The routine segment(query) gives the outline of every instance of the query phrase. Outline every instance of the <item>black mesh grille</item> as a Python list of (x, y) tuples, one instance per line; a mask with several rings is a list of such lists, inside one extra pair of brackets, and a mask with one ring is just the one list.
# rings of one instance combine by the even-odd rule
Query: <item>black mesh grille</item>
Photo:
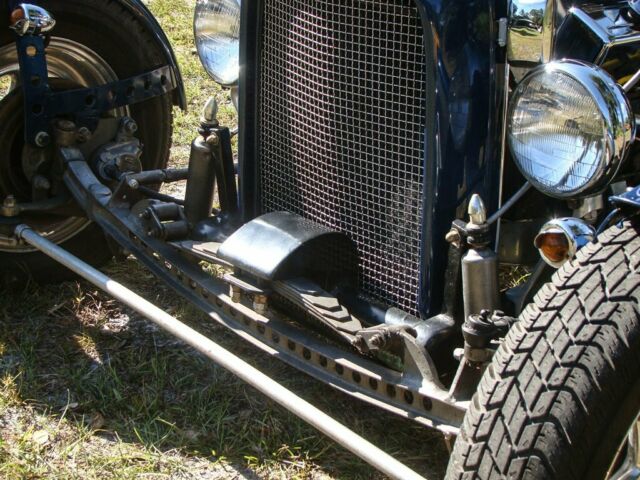
[(264, 0), (259, 103), (261, 208), (263, 213), (280, 210), (293, 212), (346, 233), (357, 243), (360, 259), (360, 284), (365, 295), (417, 314), (422, 227), (423, 169), (425, 118), (425, 56), (421, 19), (413, 0)]

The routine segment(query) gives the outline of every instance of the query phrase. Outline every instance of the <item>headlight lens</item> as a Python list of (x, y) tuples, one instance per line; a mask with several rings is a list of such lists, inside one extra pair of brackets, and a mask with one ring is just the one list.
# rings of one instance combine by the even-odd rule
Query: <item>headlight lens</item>
[(508, 138), (513, 158), (523, 174), (536, 188), (549, 195), (562, 198), (591, 193), (604, 186), (615, 174), (634, 136), (634, 115), (624, 92), (607, 73), (597, 67), (579, 62), (566, 60), (550, 63), (536, 68), (520, 82), (513, 95), (509, 116)]
[(198, 0), (196, 5), (194, 21), (194, 29), (195, 41), (199, 57), (204, 67), (215, 81), (225, 86), (230, 86), (237, 83), (239, 74), (239, 41), (240, 19), (240, 0)]

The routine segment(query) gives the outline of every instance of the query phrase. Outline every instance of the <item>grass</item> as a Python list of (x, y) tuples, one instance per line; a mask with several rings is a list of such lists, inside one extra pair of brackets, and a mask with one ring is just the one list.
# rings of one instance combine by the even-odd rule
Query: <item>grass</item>
[[(0, 293), (0, 478), (121, 479), (199, 479), (256, 478), (367, 479), (384, 478), (341, 447), (219, 367), (84, 282), (69, 282), (58, 285), (41, 286), (29, 285), (22, 291)], [(346, 396), (261, 353), (211, 322), (166, 288), (131, 258), (108, 266), (107, 273), (223, 345), (429, 478), (441, 478), (448, 456), (441, 435)], [(147, 2), (172, 41), (184, 77), (189, 105), (187, 113), (176, 110), (172, 165), (185, 165), (202, 104), (212, 94), (220, 101), (220, 122), (232, 126), (236, 121), (229, 97), (205, 74), (194, 51), (191, 30), (193, 0), (151, 0)]]
[(188, 148), (195, 134), (203, 105), (210, 96), (214, 96), (218, 100), (219, 106), (219, 120), (222, 125), (233, 127), (236, 123), (236, 114), (227, 90), (224, 90), (210, 78), (202, 66), (197, 55), (193, 39), (192, 26), (193, 10), (195, 6), (195, 0), (149, 0), (148, 5), (160, 22), (171, 43), (179, 63), (183, 79), (188, 105), (188, 110), (184, 112), (179, 109), (174, 109), (174, 133), (173, 138), (174, 146), (172, 160), (175, 165), (186, 165), (188, 158)]
[[(200, 478), (205, 474), (228, 478), (229, 472), (239, 472), (249, 478), (383, 478), (339, 446), (222, 369), (83, 282), (71, 282), (54, 286), (33, 286), (12, 295), (3, 295), (0, 305), (0, 478), (138, 478), (144, 474), (163, 475), (159, 478)], [(389, 452), (394, 454), (431, 478), (439, 478), (447, 461), (441, 435), (352, 399), (256, 351), (225, 330), (207, 322), (203, 316), (175, 296), (131, 259), (111, 265), (106, 272), (207, 334)]]

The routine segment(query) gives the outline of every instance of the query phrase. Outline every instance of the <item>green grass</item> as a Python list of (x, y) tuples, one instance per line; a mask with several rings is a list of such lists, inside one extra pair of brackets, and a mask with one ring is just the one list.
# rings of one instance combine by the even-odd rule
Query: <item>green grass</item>
[(188, 158), (188, 146), (197, 133), (202, 106), (210, 96), (214, 96), (219, 102), (219, 120), (223, 126), (233, 127), (236, 123), (236, 113), (230, 99), (228, 90), (224, 90), (210, 78), (202, 66), (196, 53), (192, 30), (193, 11), (195, 6), (195, 0), (152, 0), (148, 3), (150, 8), (159, 20), (165, 32), (170, 39), (182, 73), (188, 105), (186, 113), (176, 107), (174, 111), (174, 149), (173, 162), (177, 165), (186, 165)]
[(0, 76), (0, 100), (2, 100), (8, 92), (10, 88), (12, 79), (11, 76), (7, 75), (5, 76)]
[[(0, 292), (0, 479), (40, 478), (53, 479), (261, 478), (366, 479), (384, 478), (340, 446), (219, 367), (84, 282), (69, 282), (58, 285), (42, 286), (30, 285), (20, 292)], [(441, 478), (448, 455), (441, 435), (344, 395), (259, 352), (190, 307), (131, 258), (108, 266), (107, 273), (209, 336), (385, 450), (405, 461), (429, 478)], [(185, 81), (190, 111), (175, 111), (173, 165), (185, 165), (188, 155), (188, 146), (196, 132), (201, 106), (211, 94), (221, 103), (220, 121), (232, 127), (236, 121), (229, 97), (204, 72), (195, 53), (191, 30), (193, 0), (150, 0), (149, 5), (172, 41)]]
[[(382, 477), (352, 455), (224, 370), (86, 284), (74, 282), (45, 287), (31, 286), (22, 292), (2, 296), (0, 306), (0, 478), (65, 478), (72, 474), (82, 478), (133, 478), (144, 473), (166, 474), (171, 478), (200, 478), (193, 471), (249, 470), (259, 478), (378, 478)], [(108, 273), (210, 336), (386, 450), (433, 478), (440, 477), (447, 458), (441, 435), (350, 398), (258, 352), (181, 301), (131, 259), (109, 266)], [(36, 440), (44, 430), (47, 440), (44, 445)]]

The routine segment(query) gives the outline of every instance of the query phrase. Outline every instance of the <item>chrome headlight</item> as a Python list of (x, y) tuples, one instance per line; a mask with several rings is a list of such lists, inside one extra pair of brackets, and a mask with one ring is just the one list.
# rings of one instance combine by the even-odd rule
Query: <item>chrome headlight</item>
[(564, 60), (540, 66), (529, 73), (520, 83), (513, 94), (509, 113), (508, 140), (514, 160), (525, 177), (539, 190), (551, 196), (563, 198), (592, 193), (603, 187), (615, 175), (634, 137), (635, 126), (633, 112), (621, 87), (603, 70), (595, 66), (571, 60)]
[(231, 86), (237, 83), (239, 75), (239, 41), (241, 0), (198, 0), (195, 8), (194, 25), (194, 31), (195, 41), (199, 57), (206, 70), (213, 79), (224, 86)]

